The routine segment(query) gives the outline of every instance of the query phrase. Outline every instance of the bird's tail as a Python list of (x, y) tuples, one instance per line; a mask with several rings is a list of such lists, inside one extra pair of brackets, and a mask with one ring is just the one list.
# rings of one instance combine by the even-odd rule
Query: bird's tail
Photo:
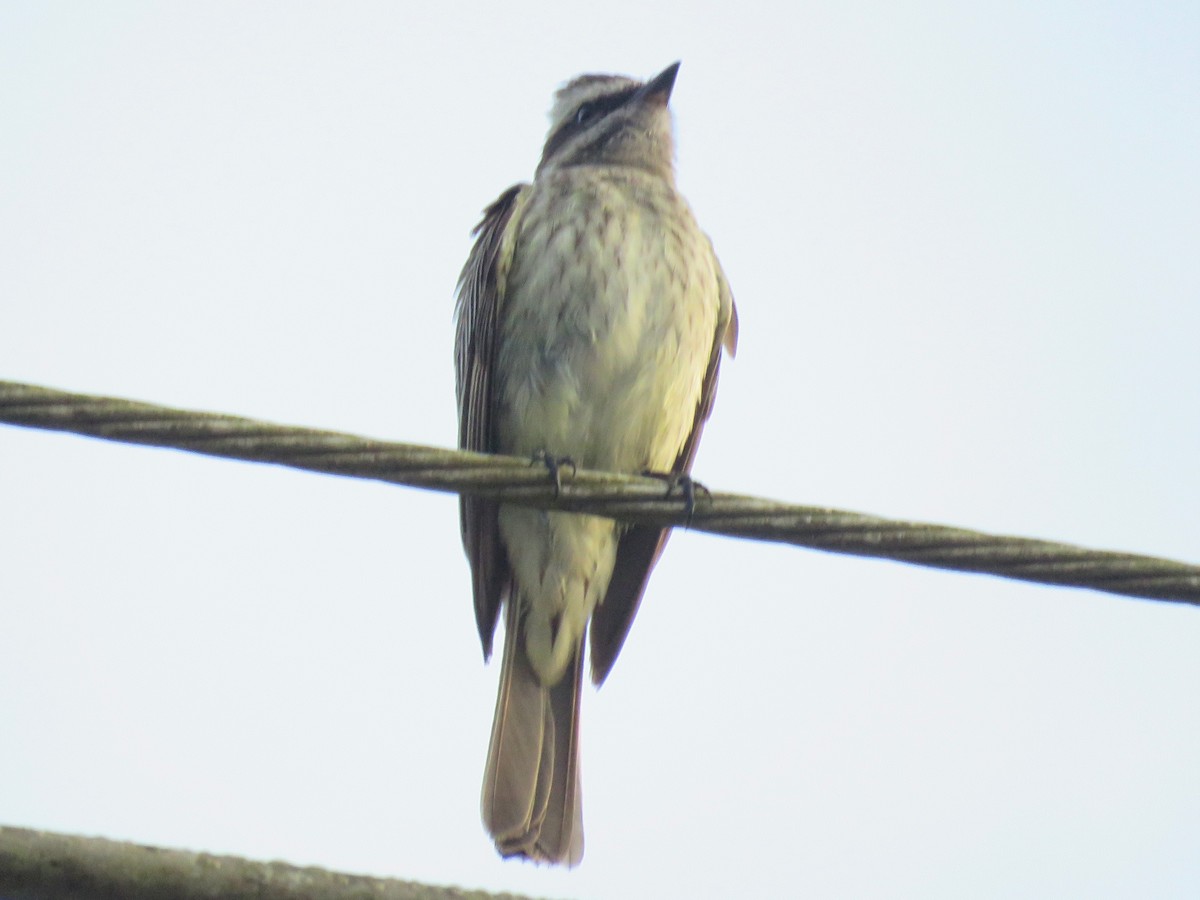
[(502, 856), (522, 856), (536, 861), (575, 866), (583, 856), (583, 835), (579, 767), (579, 711), (582, 677), (582, 640), (565, 675), (551, 688), (543, 685), (526, 656), (519, 598), (514, 595), (506, 603), (506, 631), (499, 690), (482, 792), (482, 817)]

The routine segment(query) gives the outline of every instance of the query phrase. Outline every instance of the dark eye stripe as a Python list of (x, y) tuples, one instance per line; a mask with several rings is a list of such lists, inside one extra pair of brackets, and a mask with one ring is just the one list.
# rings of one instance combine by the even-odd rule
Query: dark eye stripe
[(626, 103), (639, 89), (635, 86), (622, 91), (598, 97), (584, 102), (592, 107), (592, 113), (582, 124), (576, 121), (579, 107), (575, 108), (560, 127), (549, 137), (543, 149), (542, 160), (547, 160), (573, 136), (591, 127), (610, 112)]

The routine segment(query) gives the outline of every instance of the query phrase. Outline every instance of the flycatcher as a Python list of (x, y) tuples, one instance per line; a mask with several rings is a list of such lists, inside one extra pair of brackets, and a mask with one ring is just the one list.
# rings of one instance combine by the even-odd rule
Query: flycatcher
[[(582, 467), (630, 473), (687, 474), (715, 394), (722, 347), (734, 355), (738, 317), (730, 289), (711, 244), (675, 186), (670, 98), (679, 63), (644, 83), (615, 75), (583, 75), (556, 92), (551, 125), (533, 182), (511, 187), (486, 209), (457, 287), (456, 358), (459, 444), (464, 449), (564, 461)], [(482, 794), (482, 817), (501, 855), (575, 866), (584, 854), (578, 744), (584, 637), (591, 630), (591, 678), (599, 686), (613, 667), (669, 530), (649, 526), (623, 526), (603, 517), (522, 508), (464, 495), (461, 500), (462, 538), (472, 571), (475, 615), (486, 659), (502, 606), (506, 620), (502, 670)]]

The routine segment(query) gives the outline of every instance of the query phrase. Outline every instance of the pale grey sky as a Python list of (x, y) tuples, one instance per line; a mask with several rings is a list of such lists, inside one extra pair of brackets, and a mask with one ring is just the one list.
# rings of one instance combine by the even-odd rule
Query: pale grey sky
[[(535, 167), (553, 89), (583, 70), (650, 75), (682, 59), (675, 95), (680, 185), (713, 238), (742, 310), (740, 355), (727, 368), (695, 474), (712, 488), (1200, 561), (1200, 9), (1194, 4), (826, 4), (476, 4), (5, 4), (0, 10), (0, 377), (423, 443), (454, 443), (451, 294), (481, 208)], [(1196, 610), (683, 533), (671, 541), (613, 677), (583, 702), (583, 764), (587, 857), (569, 873), (498, 860), (478, 821), (478, 795), (499, 667), (481, 664), (453, 497), (0, 426), (0, 822), (550, 897), (1193, 897), (1200, 894), (1200, 619)]]

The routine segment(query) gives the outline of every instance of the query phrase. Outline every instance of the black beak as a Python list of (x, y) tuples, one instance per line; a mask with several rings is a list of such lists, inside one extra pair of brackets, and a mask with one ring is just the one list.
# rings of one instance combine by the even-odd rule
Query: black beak
[(668, 103), (676, 78), (681, 63), (677, 61), (669, 66), (656, 76), (643, 85), (637, 92), (636, 97), (638, 101), (645, 101), (656, 102), (664, 106)]

